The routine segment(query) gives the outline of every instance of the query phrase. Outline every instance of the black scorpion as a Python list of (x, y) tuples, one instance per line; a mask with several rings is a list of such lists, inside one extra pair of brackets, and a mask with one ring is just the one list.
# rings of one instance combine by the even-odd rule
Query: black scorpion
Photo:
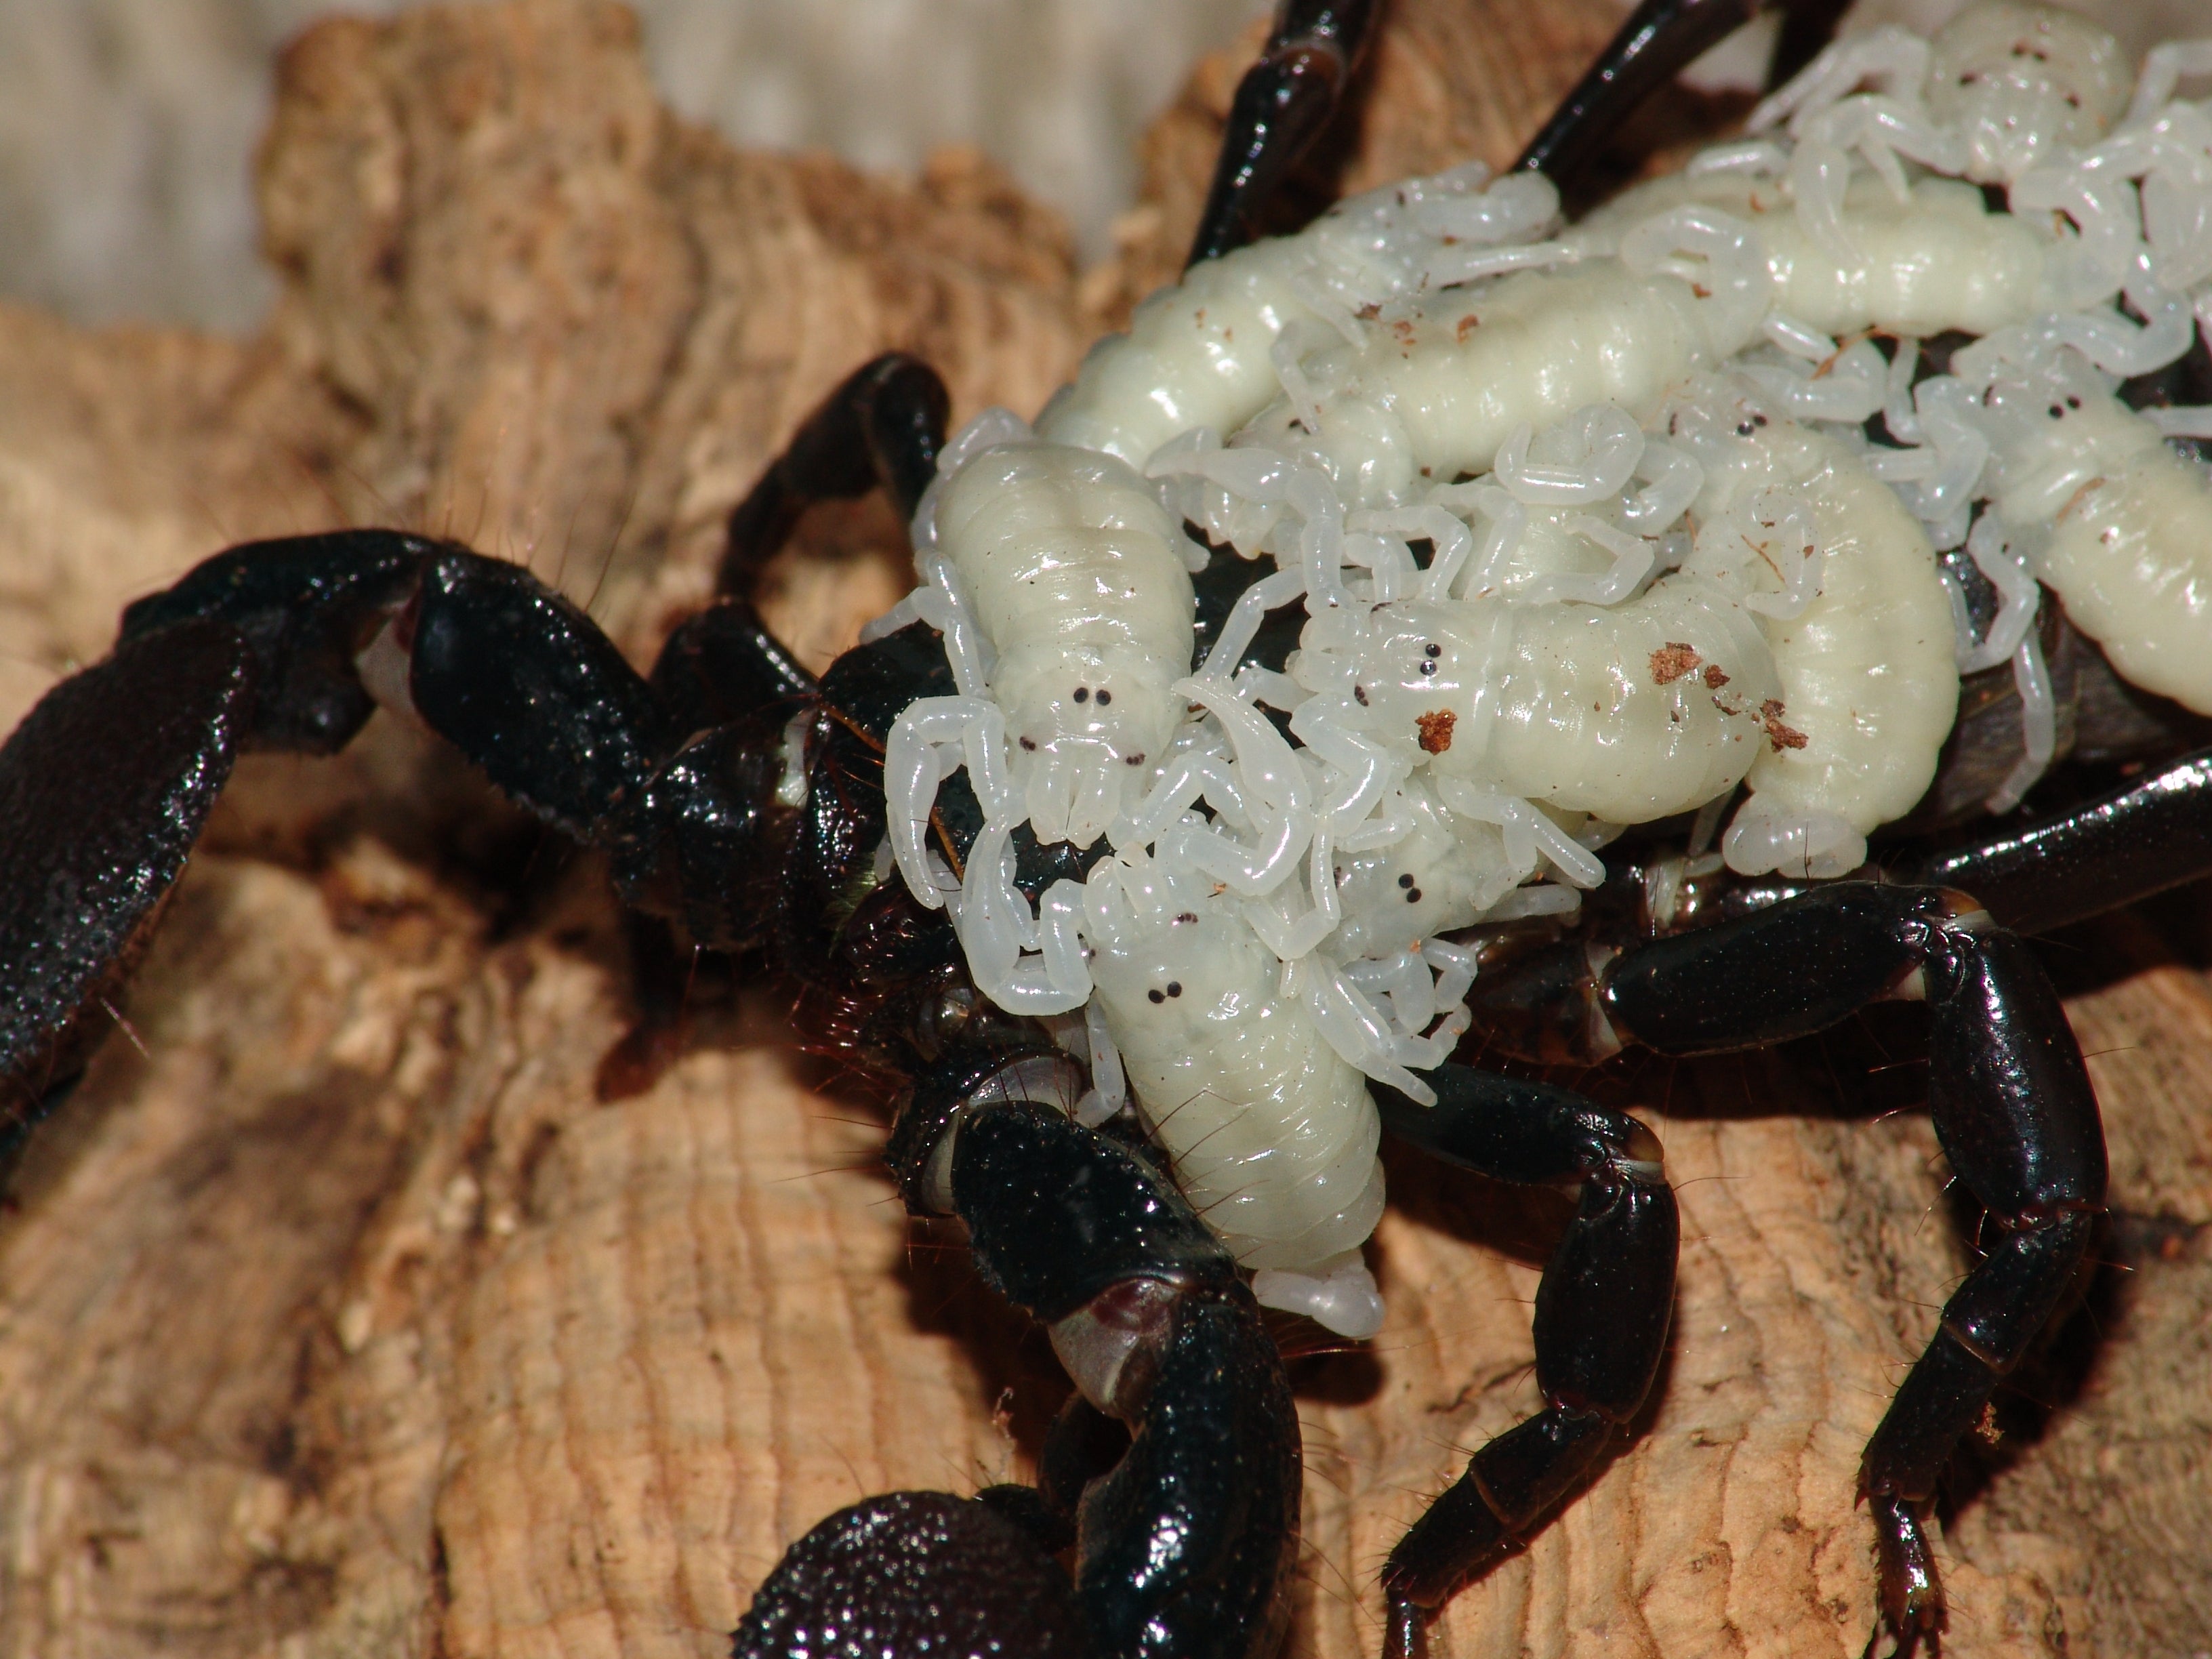
[[(1140, 1146), (1066, 1116), (1082, 1079), (1034, 1025), (996, 1012), (969, 988), (949, 923), (878, 876), (884, 735), (908, 702), (952, 689), (943, 647), (923, 623), (846, 653), (817, 683), (765, 629), (746, 597), (761, 567), (811, 502), (881, 489), (910, 514), (945, 441), (945, 393), (927, 366), (895, 356), (864, 366), (836, 391), (732, 517), (720, 604), (682, 625), (643, 678), (585, 617), (523, 571), (453, 544), (386, 531), (345, 532), (232, 548), (127, 611), (112, 656), (54, 688), (0, 750), (0, 1076), (15, 1139), (66, 1095), (239, 753), (334, 753), (382, 702), (447, 739), (502, 791), (574, 840), (606, 850), (623, 901), (709, 951), (757, 954), (799, 990), (803, 1026), (906, 1088), (887, 1153), (910, 1209), (960, 1217), (986, 1281), (1045, 1325), (1079, 1391), (1048, 1441), (1040, 1486), (872, 1498), (830, 1518), (791, 1548), (735, 1635), (739, 1656), (970, 1652), (1263, 1659), (1285, 1631), (1300, 1493), (1298, 1429), (1281, 1362), (1233, 1261)], [(1881, 999), (1921, 999), (1932, 1012), (1930, 1108), (1950, 1165), (1997, 1227), (1866, 1450), (1860, 1485), (1877, 1528), (1882, 1623), (1908, 1654), (1944, 1623), (1923, 1520), (1951, 1450), (2071, 1285), (2104, 1203), (2106, 1163), (2095, 1099), (2056, 992), (2021, 938), (2212, 872), (2212, 750), (2203, 750), (2051, 820), (2002, 827), (1942, 852), (1905, 842), (1875, 878), (1798, 884), (1708, 879), (1662, 918), (1597, 902), (1620, 927), (1502, 946), (1475, 988), (1476, 1029), (1495, 1050), (1583, 1064), (1634, 1044), (1674, 1057), (1721, 1053), (1822, 1031)], [(1579, 1208), (1545, 1272), (1534, 1316), (1541, 1412), (1486, 1445), (1389, 1554), (1390, 1653), (1425, 1653), (1427, 1618), (1456, 1588), (1517, 1547), (1599, 1461), (1643, 1401), (1663, 1351), (1672, 1299), (1678, 1217), (1654, 1137), (1633, 1119), (1557, 1087), (1445, 1064), (1432, 1110), (1378, 1088), (1387, 1127), (1436, 1158), (1509, 1182), (1578, 1183)], [(1273, 226), (1292, 165), (1338, 107), (1376, 26), (1376, 0), (1285, 0), (1261, 58), (1241, 84), (1192, 260), (1223, 253)], [(1758, 0), (1646, 0), (1521, 161), (1571, 179), (1650, 91), (1758, 8)], [(1030, 897), (1091, 857), (1022, 830), (1018, 884)], [(1199, 577), (1200, 651), (1253, 571), (1224, 555)], [(941, 797), (935, 830), (955, 868), (980, 819), (959, 779)], [(1833, 5), (1794, 9), (1781, 72), (1832, 21)], [(1255, 641), (1255, 659), (1279, 668), (1285, 629)], [(1639, 869), (1616, 859), (1614, 891), (1643, 891)], [(778, 793), (796, 756), (805, 805)]]

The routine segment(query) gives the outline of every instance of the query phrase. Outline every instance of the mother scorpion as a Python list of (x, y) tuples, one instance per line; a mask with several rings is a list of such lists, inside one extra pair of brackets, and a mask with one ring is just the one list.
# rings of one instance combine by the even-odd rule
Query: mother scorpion
[[(1462, 1031), (1539, 1064), (1723, 1053), (1819, 1032), (1885, 999), (1929, 1005), (1933, 1120), (1946, 1156), (1996, 1229), (1865, 1451), (1859, 1490), (1875, 1522), (1881, 1623), (1903, 1656), (1939, 1641), (1946, 1611), (1923, 1523), (1948, 1458), (2073, 1284), (2104, 1202), (2097, 1103), (2056, 992), (2021, 938), (2212, 873), (2212, 750), (2185, 755), (2058, 816), (1958, 833), (1962, 802), (2009, 810), (2057, 757), (2172, 751), (2188, 719), (2115, 694), (2112, 672), (2208, 713), (2203, 607), (2203, 477), (2160, 439), (2196, 437), (2209, 376), (2183, 291), (2212, 277), (2212, 204), (2182, 189), (2212, 126), (2171, 94), (2212, 52), (2171, 48), (2119, 130), (2109, 40), (2059, 15), (1984, 6), (1936, 43), (1840, 41), (1760, 114), (1796, 142), (1739, 144), (1560, 231), (1554, 194), (1647, 94), (1757, 9), (1755, 0), (1647, 0), (1505, 179), (1408, 181), (1285, 241), (1258, 242), (1294, 163), (1340, 104), (1377, 22), (1372, 0), (1287, 0), (1237, 97), (1184, 284), (1152, 301), (1029, 430), (1000, 416), (949, 441), (947, 396), (927, 365), (893, 355), (838, 387), (732, 517), (718, 604), (680, 626), (642, 678), (586, 617), (524, 572), (447, 542), (361, 530), (234, 547), (125, 612), (115, 653), (52, 690), (0, 751), (0, 955), (11, 991), (0, 1048), (16, 1139), (67, 1095), (239, 752), (335, 753), (380, 705), (436, 732), (548, 824), (608, 854), (623, 901), (708, 950), (757, 954), (799, 988), (804, 1026), (905, 1087), (886, 1155), (912, 1212), (958, 1217), (985, 1281), (1044, 1325), (1078, 1391), (1047, 1440), (1038, 1486), (885, 1495), (834, 1515), (791, 1547), (735, 1635), (739, 1656), (965, 1652), (1266, 1656), (1281, 1641), (1297, 1532), (1298, 1425), (1261, 1300), (1362, 1335), (1376, 1311), (1357, 1249), (1380, 1203), (1376, 1130), (1491, 1178), (1580, 1189), (1534, 1310), (1540, 1412), (1483, 1448), (1389, 1554), (1388, 1653), (1425, 1654), (1433, 1610), (1525, 1540), (1599, 1463), (1651, 1387), (1671, 1318), (1678, 1222), (1657, 1138), (1626, 1113), (1451, 1059)], [(817, 681), (763, 626), (748, 596), (808, 505), (882, 489), (916, 528), (925, 586)], [(1815, 291), (1823, 270), (1902, 270), (1880, 235), (2005, 236), (2012, 206), (2068, 214), (2063, 304)], [(1564, 633), (1504, 647), (1503, 593), (1539, 617), (1613, 617), (1614, 720), (1646, 723), (1659, 758), (1568, 779), (1586, 686)], [(1824, 726), (1819, 679), (1851, 618), (1808, 610), (1869, 572), (1918, 599), (1867, 611), (1908, 695)], [(1309, 256), (1403, 210), (1455, 226), (1352, 307)], [(1353, 1111), (1352, 1128), (1203, 1159), (1202, 1145), (1302, 1088)], [(1195, 1131), (1160, 1103), (1193, 1062), (1236, 1109)], [(1430, 422), (1414, 377), (1443, 365), (1479, 409)], [(2141, 182), (2143, 234), (2112, 265), (2112, 198)], [(2094, 564), (2118, 540), (2166, 600), (2158, 608)], [(1553, 355), (1516, 384), (1501, 317)], [(1706, 552), (1712, 525), (1757, 553), (1771, 580)], [(1917, 576), (1868, 550), (1888, 536), (1921, 549)], [(1911, 832), (1867, 864), (1866, 832), (1899, 820)], [(1814, 421), (1866, 422), (1856, 449), (1811, 432)], [(1897, 205), (1850, 190), (1856, 149)], [(1721, 811), (1747, 779), (1753, 792), (1715, 855)], [(1295, 1176), (1257, 1203), (1277, 1156)]]

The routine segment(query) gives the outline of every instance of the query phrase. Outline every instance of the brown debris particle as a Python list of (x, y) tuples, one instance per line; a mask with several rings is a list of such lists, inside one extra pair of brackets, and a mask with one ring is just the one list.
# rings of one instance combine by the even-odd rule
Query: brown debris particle
[(1425, 752), (1433, 755), (1443, 753), (1450, 747), (1456, 715), (1452, 710), (1445, 709), (1425, 713), (1417, 716), (1419, 747)]
[(2105, 477), (2100, 476), (2085, 482), (2072, 494), (2056, 516), (2057, 520), (2062, 521), (2081, 510), (2084, 506), (2088, 497), (2108, 483)]
[(1463, 344), (1469, 332), (1480, 325), (1480, 317), (1474, 313), (1469, 313), (1459, 320), (1455, 330), (1455, 341)]
[(1668, 641), (1650, 654), (1650, 667), (1656, 684), (1663, 687), (1698, 670), (1702, 659), (1698, 653), (1689, 644)]
[(1808, 744), (1808, 738), (1805, 734), (1789, 726), (1783, 722), (1784, 704), (1778, 699), (1768, 699), (1762, 703), (1760, 719), (1774, 750), (1804, 749)]
[(1710, 690), (1717, 691), (1729, 683), (1729, 677), (1717, 664), (1706, 665), (1703, 676), (1704, 682)]

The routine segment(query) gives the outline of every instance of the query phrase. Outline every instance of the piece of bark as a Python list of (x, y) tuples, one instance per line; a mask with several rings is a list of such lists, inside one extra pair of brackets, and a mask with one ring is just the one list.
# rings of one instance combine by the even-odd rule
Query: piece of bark
[[(248, 760), (92, 1073), (34, 1142), (0, 1231), (0, 1653), (488, 1656), (714, 1655), (782, 1547), (830, 1510), (873, 1491), (1018, 1480), (1066, 1385), (1041, 1338), (977, 1285), (960, 1249), (908, 1226), (876, 1163), (884, 1116), (866, 1091), (791, 1054), (772, 987), (703, 1000), (696, 1047), (653, 1091), (611, 1109), (592, 1103), (592, 1070), (627, 1018), (615, 931), (596, 872), (524, 834), (451, 759), (381, 721), (340, 762)], [(946, 368), (961, 417), (994, 399), (1030, 412), (1072, 365), (1088, 327), (1174, 263), (1236, 64), (1210, 64), (1157, 135), (1122, 265), (1077, 283), (1064, 232), (972, 158), (950, 157), (913, 185), (865, 177), (823, 159), (740, 156), (654, 108), (622, 11), (546, 0), (319, 27), (289, 54), (262, 182), (284, 297), (268, 335), (245, 346), (171, 335), (88, 335), (0, 311), (0, 623), (15, 708), (106, 644), (119, 605), (228, 540), (361, 519), (462, 534), (588, 598), (636, 657), (707, 587), (722, 517), (813, 399), (866, 355), (904, 345)], [(1444, 1654), (1856, 1655), (1872, 1620), (1869, 1538), (1850, 1498), (1859, 1448), (1963, 1263), (1925, 1116), (1872, 1113), (1915, 1095), (1911, 1064), (1870, 1073), (1845, 1045), (1620, 1079), (1665, 1139), (1685, 1217), (1674, 1342), (1642, 1434), (1519, 1559), (1462, 1594), (1437, 1633)], [(1945, 1530), (1954, 1655), (2191, 1652), (2212, 1644), (2212, 994), (2144, 921), (2124, 918), (2054, 946), (2108, 1117), (2117, 1213), (2092, 1301), (2021, 1386), (2057, 1403), (2047, 1421), (2009, 1394), (1972, 1496)], [(1291, 1653), (1344, 1659), (1379, 1648), (1375, 1571), (1398, 1533), (1481, 1442), (1533, 1407), (1528, 1307), (1559, 1204), (1393, 1158), (1394, 1202), (1374, 1249), (1391, 1316), (1370, 1351), (1328, 1356), (1297, 1325), (1308, 1520)], [(1406, 0), (1383, 46), (1342, 179), (1355, 184), (1513, 147), (1615, 16), (1607, 0)], [(819, 662), (897, 591), (896, 526), (866, 507), (811, 520), (775, 612)], [(2166, 904), (2165, 933), (2194, 951), (2203, 916)]]

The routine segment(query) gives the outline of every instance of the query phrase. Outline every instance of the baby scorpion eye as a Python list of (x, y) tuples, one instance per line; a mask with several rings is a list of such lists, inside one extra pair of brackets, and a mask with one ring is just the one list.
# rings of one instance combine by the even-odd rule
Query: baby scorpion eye
[(1414, 878), (1411, 873), (1401, 873), (1397, 879), (1397, 884), (1401, 889), (1411, 889), (1413, 885)]
[(1425, 676), (1433, 676), (1437, 671), (1437, 663), (1432, 659), (1425, 659), (1419, 665), (1419, 672)]
[(1097, 694), (1097, 702), (1100, 707), (1109, 706), (1112, 701), (1110, 691), (1102, 688)]
[(1406, 894), (1407, 903), (1419, 903), (1422, 898), (1421, 890), (1417, 887), (1410, 887)]
[(1141, 752), (1126, 757), (1125, 764), (1133, 768), (1139, 767), (1144, 764), (1146, 757)]
[(1152, 988), (1147, 991), (1148, 1000), (1156, 1005), (1164, 1003), (1165, 999), (1164, 992), (1158, 988)]
[(1073, 693), (1073, 701), (1079, 704), (1085, 702), (1089, 700), (1090, 693), (1087, 687), (1078, 685)]
[(1747, 438), (1753, 435), (1754, 428), (1752, 422), (1748, 419), (1738, 423), (1736, 429), (1737, 435)]
[(1037, 749), (1037, 745), (1034, 739), (1024, 734), (1018, 739), (1020, 746), (1024, 750), (1033, 752)]
[(1441, 647), (1437, 644), (1431, 642), (1425, 646), (1424, 654), (1427, 657), (1432, 659), (1441, 657)]
[(2075, 395), (2069, 395), (2064, 399), (2067, 408), (2079, 410), (2082, 405), (2081, 398)]
[(1182, 994), (1182, 988), (1179, 981), (1170, 981), (1166, 988), (1168, 996), (1178, 998)]

